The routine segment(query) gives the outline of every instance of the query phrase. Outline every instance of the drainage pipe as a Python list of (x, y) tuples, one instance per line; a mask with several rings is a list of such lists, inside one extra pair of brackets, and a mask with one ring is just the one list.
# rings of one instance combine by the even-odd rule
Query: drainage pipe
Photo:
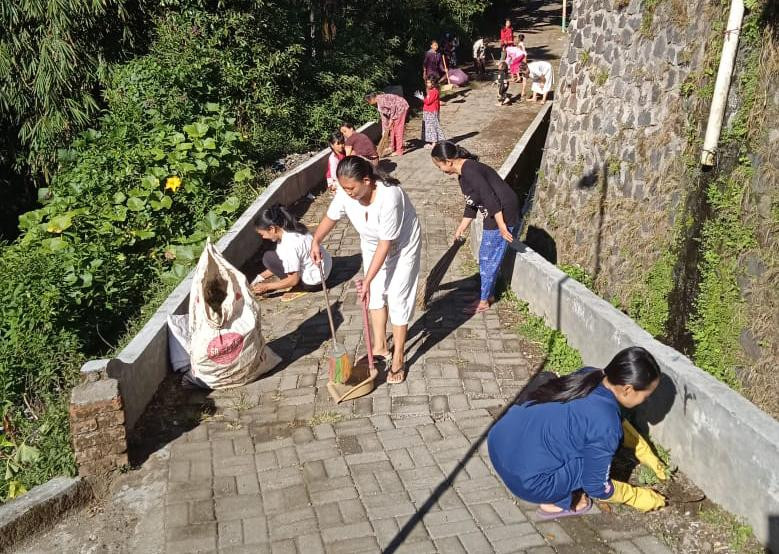
[(716, 81), (701, 156), (701, 165), (705, 167), (712, 167), (715, 161), (715, 157), (723, 120), (737, 52), (738, 43), (744, 11), (744, 0), (731, 0), (730, 9)]

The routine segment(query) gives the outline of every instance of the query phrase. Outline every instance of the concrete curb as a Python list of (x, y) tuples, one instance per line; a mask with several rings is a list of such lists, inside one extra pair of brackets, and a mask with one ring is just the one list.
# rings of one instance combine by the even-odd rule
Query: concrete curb
[[(82, 368), (83, 372), (102, 371), (109, 377), (117, 379), (124, 404), (126, 429), (131, 430), (169, 370), (167, 335), (167, 315), (185, 313), (194, 269), (176, 288), (128, 345), (113, 359), (88, 363)], [(329, 148), (323, 150), (304, 163), (274, 180), (217, 243), (217, 247), (236, 267), (241, 267), (259, 247), (259, 240), (252, 228), (251, 222), (260, 210), (275, 203), (290, 204), (300, 199), (323, 182), (327, 162), (330, 152)], [(370, 122), (357, 129), (367, 134), (375, 141), (381, 136), (378, 123)]]
[[(665, 376), (656, 393), (637, 412), (638, 419), (657, 441), (670, 450), (674, 463), (704, 491), (710, 499), (743, 518), (753, 527), (756, 537), (774, 551), (779, 553), (779, 423), (731, 389), (697, 367), (684, 355), (654, 339), (633, 320), (520, 242), (506, 257), (504, 269), (512, 291), (551, 327), (564, 333), (570, 345), (580, 351), (585, 364), (602, 367), (621, 349), (634, 345), (644, 347), (654, 355)], [(522, 158), (542, 120), (543, 109), (499, 171), (505, 179)], [(481, 238), (481, 219), (476, 219), (472, 231), (472, 248), (477, 257)]]
[(92, 490), (85, 480), (78, 478), (57, 477), (35, 488), (18, 498), (0, 506), (0, 552), (19, 541), (52, 525), (58, 517), (67, 511), (80, 506), (89, 501), (93, 495)]

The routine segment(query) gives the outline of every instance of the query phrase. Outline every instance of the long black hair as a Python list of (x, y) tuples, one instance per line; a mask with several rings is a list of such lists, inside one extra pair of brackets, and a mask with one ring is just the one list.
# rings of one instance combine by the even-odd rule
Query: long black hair
[(478, 162), (478, 157), (462, 147), (450, 141), (441, 141), (436, 143), (431, 152), (432, 158), (438, 161), (447, 161), (457, 159), (470, 159)]
[(630, 347), (618, 352), (604, 369), (587, 372), (578, 372), (551, 380), (538, 388), (529, 395), (529, 400), (535, 404), (551, 402), (566, 402), (587, 396), (598, 386), (605, 376), (612, 385), (630, 385), (636, 390), (645, 390), (655, 381), (660, 378), (661, 372), (659, 367), (653, 356), (645, 349), (641, 347)]
[(285, 231), (297, 233), (306, 235), (309, 232), (307, 227), (296, 219), (289, 211), (280, 204), (276, 204), (268, 208), (264, 209), (255, 219), (253, 223), (256, 229), (263, 230), (268, 230), (272, 225), (281, 228)]
[(345, 138), (343, 134), (339, 131), (334, 131), (330, 136), (328, 140), (328, 144), (332, 145), (337, 143), (340, 144), (344, 144), (345, 142)]
[(339, 163), (336, 170), (336, 177), (340, 179), (342, 177), (359, 181), (368, 178), (372, 181), (381, 180), (388, 186), (396, 186), (400, 184), (398, 180), (383, 171), (376, 168), (366, 159), (353, 154), (342, 159)]

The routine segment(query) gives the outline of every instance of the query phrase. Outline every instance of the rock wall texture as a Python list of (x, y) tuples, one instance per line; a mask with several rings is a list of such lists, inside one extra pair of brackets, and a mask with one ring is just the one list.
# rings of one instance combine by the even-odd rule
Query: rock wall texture
[(689, 107), (681, 89), (689, 76), (702, 67), (711, 21), (707, 14), (712, 11), (705, 0), (670, 0), (652, 13), (637, 0), (622, 5), (605, 0), (584, 0), (577, 2), (569, 30), (570, 42), (560, 68), (558, 86), (530, 224), (546, 231), (554, 238), (560, 262), (579, 264), (595, 277), (600, 291), (627, 303), (629, 291), (667, 243), (678, 203), (683, 200), (684, 187), (680, 156), (686, 145), (685, 120)]
[(720, 145), (721, 150), (715, 170), (704, 174), (698, 163), (729, 4), (726, 0), (582, 0), (576, 4), (569, 31), (569, 44), (560, 66), (549, 131), (535, 189), (526, 240), (534, 248), (561, 265), (577, 265), (592, 278), (594, 290), (638, 320), (650, 333), (685, 352), (700, 366), (740, 391), (766, 411), (779, 418), (779, 380), (772, 369), (779, 361), (779, 294), (775, 285), (779, 272), (779, 92), (779, 64), (776, 5), (762, 0), (748, 2)]

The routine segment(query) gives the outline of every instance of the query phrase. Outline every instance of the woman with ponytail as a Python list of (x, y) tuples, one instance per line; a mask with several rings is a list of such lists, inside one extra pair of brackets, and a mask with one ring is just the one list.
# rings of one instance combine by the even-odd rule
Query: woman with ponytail
[(479, 162), (478, 158), (463, 148), (451, 142), (444, 141), (436, 144), (432, 151), (433, 162), (444, 173), (458, 176), (460, 187), (465, 197), (465, 207), (462, 221), (455, 232), (454, 239), (458, 239), (464, 234), (477, 214), (477, 210), (484, 215), (483, 232), (479, 253), (479, 265), (481, 282), (480, 299), (465, 310), (469, 314), (477, 314), (488, 310), (494, 299), (493, 295), (498, 273), (508, 245), (513, 241), (513, 232), (519, 221), (519, 208), (517, 195), (505, 181), (491, 167)]
[[(259, 296), (272, 291), (292, 289), (282, 297), (282, 301), (289, 301), (321, 288), (321, 276), (319, 268), (312, 262), (310, 254), (313, 238), (306, 227), (301, 223), (281, 205), (277, 204), (262, 211), (254, 221), (255, 231), (264, 239), (276, 243), (275, 249), (266, 251), (263, 256), (263, 264), (266, 269), (252, 282), (252, 291)], [(318, 246), (318, 254), (323, 263), (322, 269), (326, 280), (332, 268), (332, 259), (327, 251)], [(274, 282), (270, 280), (275, 275), (279, 280)]]
[(392, 325), (394, 348), (391, 367), (387, 376), (387, 383), (401, 383), (405, 378), (405, 363), (404, 352), (408, 325), (413, 314), (420, 266), (420, 228), (415, 209), (406, 193), (398, 186), (399, 182), (375, 169), (369, 161), (359, 156), (348, 156), (339, 162), (336, 173), (340, 185), (323, 219), (315, 231), (312, 250), (313, 263), (319, 263), (318, 246), (345, 214), (360, 236), (364, 276), (363, 287), (358, 292), (362, 300), (367, 299), (372, 321), (374, 354), (384, 357), (389, 356), (386, 333), (388, 315)]
[(543, 384), (529, 394), (525, 402), (513, 406), (491, 429), (488, 436), (489, 455), (495, 470), (513, 494), (529, 502), (539, 503), (538, 517), (544, 519), (581, 515), (592, 509), (592, 497), (607, 502), (627, 504), (644, 512), (664, 507), (665, 497), (651, 489), (636, 487), (611, 479), (609, 475), (611, 462), (621, 444), (635, 450), (638, 460), (652, 469), (660, 479), (666, 479), (665, 467), (655, 455), (648, 444), (629, 423), (621, 418), (620, 408), (633, 408), (644, 402), (658, 386), (661, 372), (652, 355), (642, 347), (630, 347), (619, 352), (603, 370), (586, 367), (570, 375), (553, 379)]

